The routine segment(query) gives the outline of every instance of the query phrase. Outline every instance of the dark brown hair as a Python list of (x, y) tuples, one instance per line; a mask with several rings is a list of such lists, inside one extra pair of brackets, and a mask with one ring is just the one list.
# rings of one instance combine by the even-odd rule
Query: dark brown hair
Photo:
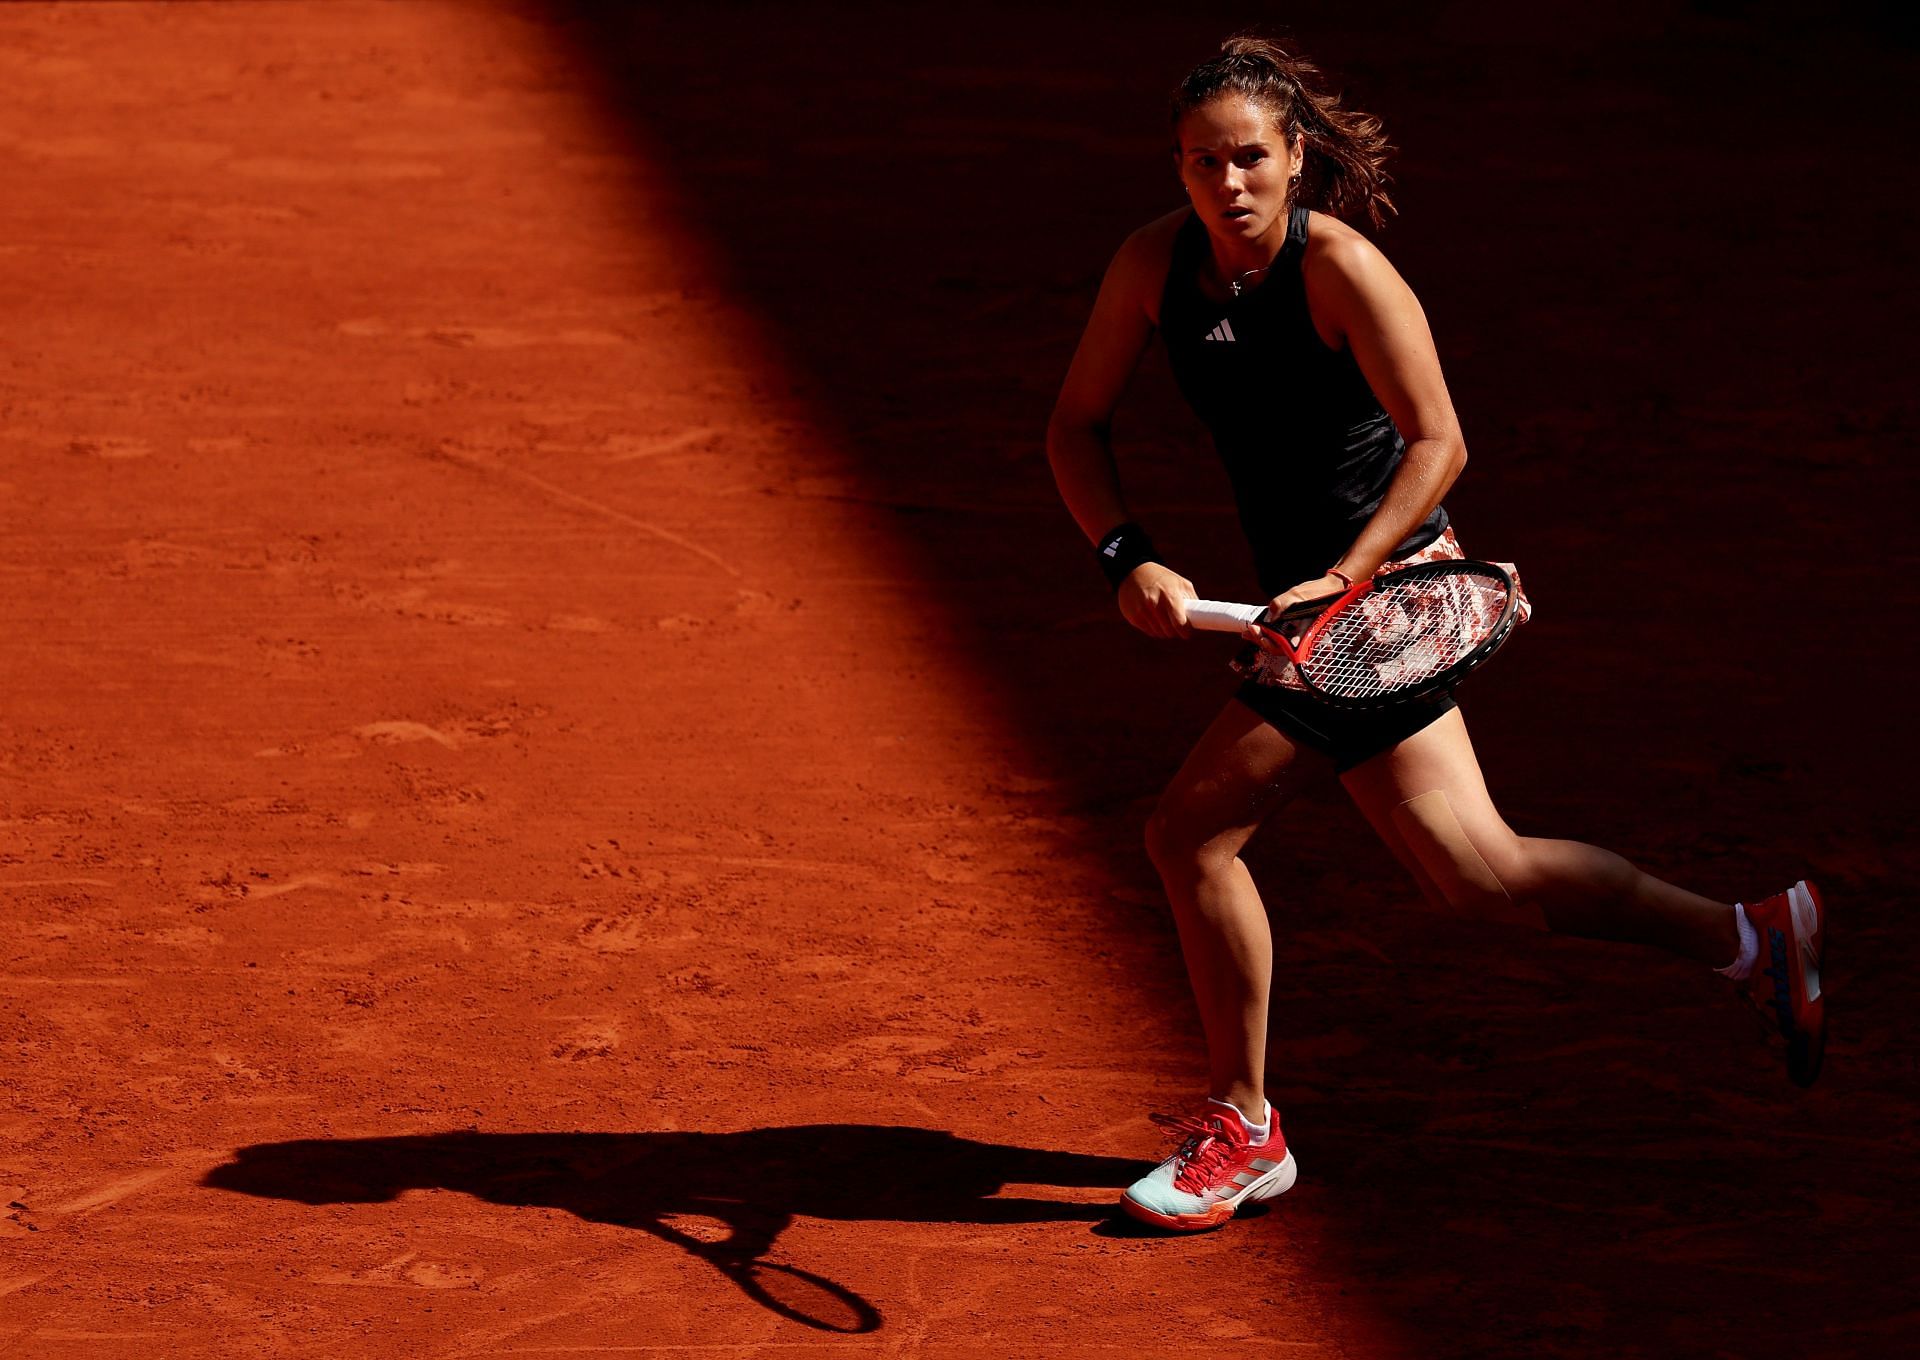
[(1342, 108), (1339, 95), (1325, 89), (1323, 75), (1313, 63), (1291, 53), (1270, 39), (1239, 33), (1222, 44), (1219, 55), (1193, 69), (1175, 88), (1170, 118), (1175, 129), (1186, 114), (1220, 96), (1238, 94), (1270, 110), (1290, 145), (1297, 136), (1304, 140), (1305, 157), (1294, 200), (1347, 220), (1361, 215), (1377, 231), (1395, 209), (1385, 187), (1390, 180), (1383, 167), (1392, 149), (1377, 116)]

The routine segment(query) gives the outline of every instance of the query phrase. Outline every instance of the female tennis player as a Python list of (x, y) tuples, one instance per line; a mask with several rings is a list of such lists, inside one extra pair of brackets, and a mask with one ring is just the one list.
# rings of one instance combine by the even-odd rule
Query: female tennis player
[[(1160, 557), (1123, 502), (1109, 441), (1110, 420), (1141, 354), (1158, 331), (1179, 385), (1223, 457), (1264, 592), (1276, 610), (1342, 591), (1390, 566), (1462, 555), (1441, 500), (1468, 459), (1421, 304), (1382, 253), (1343, 217), (1380, 225), (1391, 207), (1381, 166), (1388, 148), (1378, 119), (1343, 107), (1311, 64), (1264, 39), (1236, 36), (1177, 86), (1172, 107), (1174, 149), (1188, 204), (1134, 231), (1111, 261), (1050, 421), (1046, 447), (1061, 496), (1107, 572), (1125, 621), (1153, 638), (1188, 637), (1193, 584)], [(1331, 707), (1287, 685), (1265, 630), (1249, 625), (1240, 686), (1176, 774), (1147, 826), (1147, 848), (1168, 893), (1203, 1024), (1211, 1077), (1206, 1102), (1187, 1118), (1156, 1117), (1178, 1140), (1174, 1154), (1127, 1191), (1122, 1205), (1137, 1218), (1177, 1231), (1216, 1227), (1245, 1202), (1284, 1193), (1297, 1171), (1263, 1087), (1273, 942), (1261, 898), (1239, 853), (1259, 825), (1332, 775), (1432, 904), (1445, 910), (1509, 916), (1567, 934), (1656, 945), (1734, 978), (1785, 1040), (1790, 1078), (1810, 1085), (1820, 1068), (1826, 1026), (1818, 971), (1826, 914), (1810, 881), (1751, 905), (1718, 903), (1651, 877), (1614, 853), (1581, 843), (1516, 835), (1493, 804), (1450, 692), (1365, 713)]]

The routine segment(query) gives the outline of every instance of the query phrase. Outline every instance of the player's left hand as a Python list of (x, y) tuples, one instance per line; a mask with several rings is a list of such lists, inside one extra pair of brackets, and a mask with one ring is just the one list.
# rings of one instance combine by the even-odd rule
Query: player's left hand
[[(1338, 577), (1328, 574), (1302, 582), (1272, 599), (1269, 606), (1270, 613), (1275, 616), (1298, 604), (1343, 593), (1348, 587)], [(1258, 624), (1248, 624), (1242, 637), (1259, 644), (1267, 650), (1278, 653), (1279, 649), (1272, 644), (1271, 635)]]

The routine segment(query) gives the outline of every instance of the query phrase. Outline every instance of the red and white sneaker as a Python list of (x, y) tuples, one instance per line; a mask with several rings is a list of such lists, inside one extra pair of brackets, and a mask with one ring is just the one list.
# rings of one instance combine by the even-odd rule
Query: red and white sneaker
[(1253, 1146), (1245, 1123), (1237, 1108), (1210, 1102), (1201, 1115), (1178, 1118), (1157, 1114), (1150, 1117), (1180, 1141), (1175, 1153), (1128, 1189), (1122, 1199), (1122, 1208), (1137, 1220), (1175, 1231), (1199, 1231), (1216, 1227), (1231, 1218), (1242, 1203), (1276, 1197), (1293, 1186), (1298, 1169), (1282, 1135), (1277, 1114), (1271, 1116), (1271, 1134), (1263, 1144)]
[(1753, 974), (1743, 986), (1748, 998), (1786, 1042), (1788, 1073), (1792, 1081), (1802, 1087), (1812, 1086), (1821, 1069), (1826, 1038), (1825, 1007), (1820, 972), (1827, 916), (1819, 891), (1811, 881), (1805, 879), (1784, 892), (1744, 908), (1748, 919), (1759, 933), (1759, 954)]

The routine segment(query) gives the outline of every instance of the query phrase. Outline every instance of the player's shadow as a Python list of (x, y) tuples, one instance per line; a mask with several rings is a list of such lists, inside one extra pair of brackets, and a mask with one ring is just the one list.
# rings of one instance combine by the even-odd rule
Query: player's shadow
[(875, 1331), (883, 1321), (877, 1308), (853, 1288), (772, 1258), (781, 1232), (799, 1215), (833, 1220), (992, 1224), (1106, 1219), (1109, 1206), (1006, 1195), (1008, 1187), (1122, 1187), (1145, 1169), (1135, 1161), (984, 1143), (925, 1129), (863, 1125), (809, 1125), (735, 1132), (494, 1134), (471, 1132), (345, 1140), (298, 1140), (243, 1147), (202, 1181), (215, 1189), (313, 1204), (387, 1202), (408, 1189), (453, 1189), (496, 1204), (558, 1208), (592, 1221), (634, 1228), (677, 1246), (719, 1269), (757, 1303), (789, 1319), (827, 1331), (855, 1333)]

